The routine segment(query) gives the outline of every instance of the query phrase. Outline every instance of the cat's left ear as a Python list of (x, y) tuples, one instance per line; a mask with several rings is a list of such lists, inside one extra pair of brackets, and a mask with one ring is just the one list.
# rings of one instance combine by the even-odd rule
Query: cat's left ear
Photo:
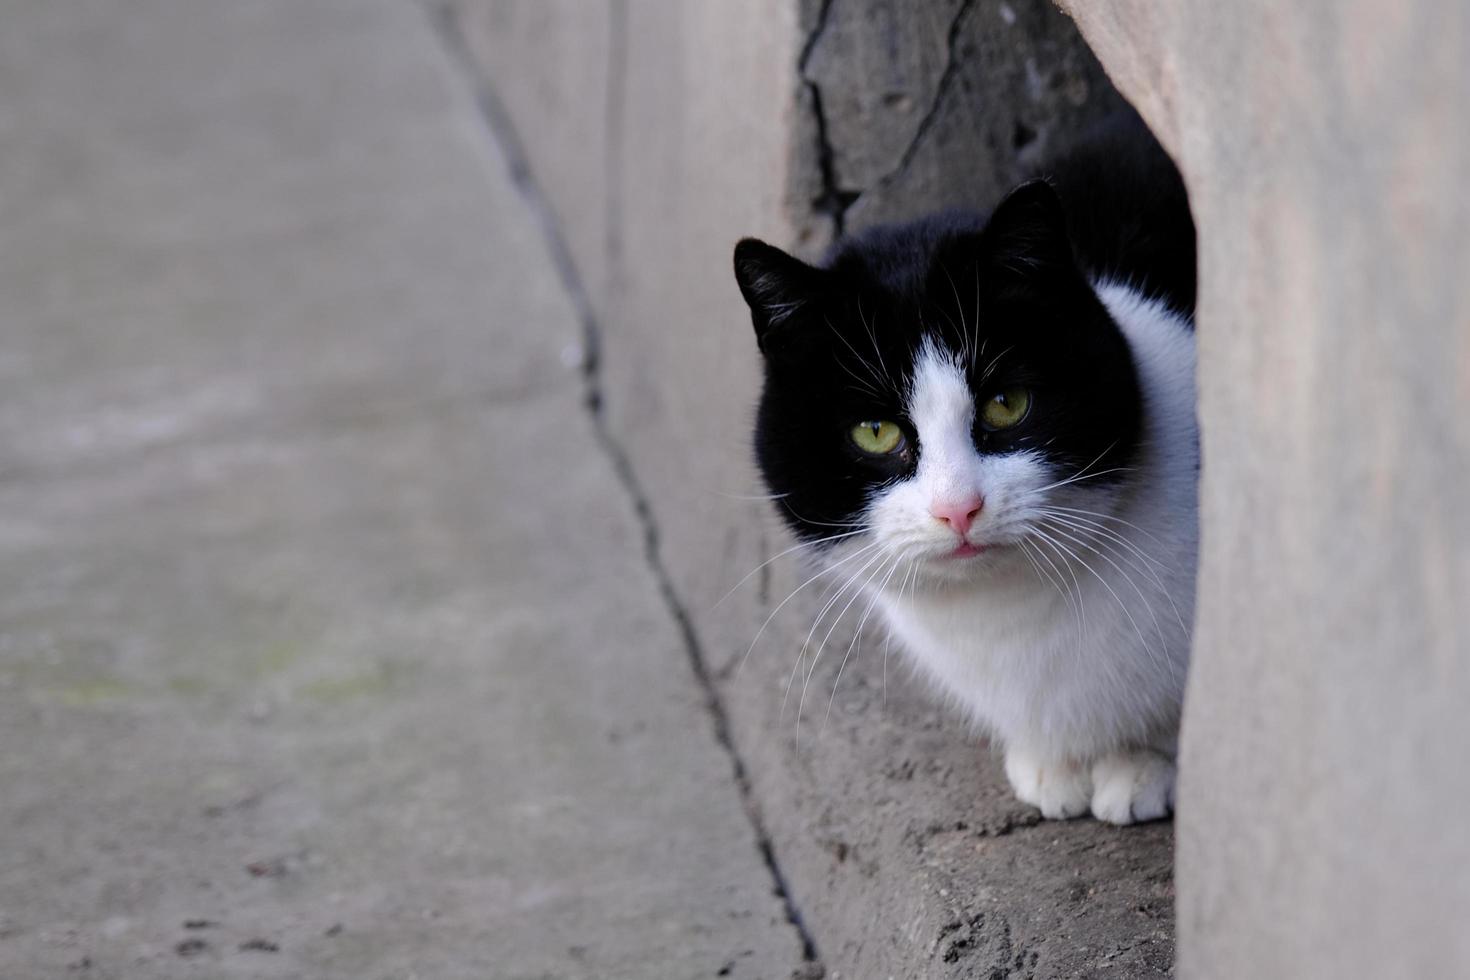
[(983, 232), (984, 245), (995, 270), (1025, 278), (1040, 274), (1077, 270), (1061, 200), (1053, 187), (1044, 179), (1035, 179), (1022, 184), (1009, 193), (994, 210)]
[(764, 355), (783, 345), (790, 331), (786, 329), (791, 318), (816, 301), (822, 292), (825, 273), (762, 241), (748, 237), (738, 243), (734, 251), (734, 271), (739, 288), (750, 309), (759, 347)]

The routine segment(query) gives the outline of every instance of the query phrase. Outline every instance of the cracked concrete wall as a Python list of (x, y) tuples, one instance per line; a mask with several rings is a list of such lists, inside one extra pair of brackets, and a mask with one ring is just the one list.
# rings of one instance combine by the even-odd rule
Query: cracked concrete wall
[(1050, 4), (1009, 0), (947, 0), (918, 4), (889, 0), (843, 3), (827, 0), (817, 7), (817, 23), (808, 38), (799, 67), (823, 150), (820, 191), (812, 196), (812, 209), (832, 216), (838, 229), (906, 219), (927, 211), (990, 202), (1031, 173), (1064, 138), (1089, 120), (1118, 106), (1120, 100), (1085, 44)]
[(1012, 971), (1040, 979), (1108, 970), (1132, 977), (1166, 977), (1173, 960), (1170, 826), (1118, 830), (1089, 822), (1045, 826), (1012, 798), (996, 760), (868, 637), (850, 644), (861, 609), (849, 609), (816, 667), (798, 656), (820, 607), (815, 586), (782, 603), (807, 577), (791, 555), (741, 577), (791, 545), (764, 502), (750, 461), (749, 426), (758, 384), (758, 354), (729, 266), (733, 242), (752, 233), (815, 257), (840, 229), (914, 216), (944, 205), (980, 204), (1020, 178), (1060, 136), (1117, 105), (1117, 97), (1070, 22), (1044, 0), (770, 0), (694, 5), (679, 0), (453, 0), (450, 19), (477, 61), (548, 202), (595, 322), (602, 421), (641, 490), (656, 537), (654, 559), (666, 574), (749, 785), (753, 818), (830, 975), (962, 977)]
[(1470, 90), (1470, 7), (1445, 0), (1390, 0), (1155, 4), (1131, 0), (1115, 4), (1068, 3), (1097, 52), (1182, 165), (1200, 231), (1199, 370), (1203, 460), (1201, 569), (1195, 655), (1186, 705), (1178, 825), (1180, 973), (1187, 978), (1470, 977), (1470, 837), (1463, 817), (1470, 804), (1470, 609), (1470, 514), (1465, 507), (1470, 471), (1470, 139), (1464, 110)]
[(506, 69), (493, 72), (497, 104), (521, 117), (545, 119), (550, 125), (528, 129), (521, 147), (536, 181), (545, 188), (573, 260), (594, 299), (604, 300), (608, 286), (608, 236), (610, 132), (609, 119), (615, 115), (613, 74), (620, 66), (611, 60), (615, 8), (610, 4), (511, 0), (490, 3), (450, 4), (441, 13), (481, 65)]

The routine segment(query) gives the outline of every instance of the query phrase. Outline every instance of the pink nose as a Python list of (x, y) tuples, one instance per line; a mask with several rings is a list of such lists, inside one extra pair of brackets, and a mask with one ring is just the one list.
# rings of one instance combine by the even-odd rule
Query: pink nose
[(959, 500), (947, 501), (935, 501), (931, 503), (930, 512), (937, 519), (948, 524), (962, 537), (967, 534), (972, 523), (979, 514), (983, 506), (983, 499), (976, 494)]

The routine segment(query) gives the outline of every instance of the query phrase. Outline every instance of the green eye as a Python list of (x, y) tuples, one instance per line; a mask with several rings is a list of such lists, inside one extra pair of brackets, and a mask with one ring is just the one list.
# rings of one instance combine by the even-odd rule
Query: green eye
[(1030, 407), (1031, 397), (1027, 389), (1020, 387), (1009, 387), (997, 392), (984, 405), (981, 412), (981, 422), (987, 430), (1000, 430), (1009, 428), (1020, 422), (1026, 415)]
[(862, 452), (872, 455), (888, 455), (900, 451), (904, 442), (902, 431), (895, 423), (888, 421), (864, 421), (855, 425), (850, 431), (850, 439)]

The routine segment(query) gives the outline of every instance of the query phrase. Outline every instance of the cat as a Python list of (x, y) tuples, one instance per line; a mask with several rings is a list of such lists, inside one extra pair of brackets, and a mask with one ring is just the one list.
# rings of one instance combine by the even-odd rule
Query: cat
[(1185, 188), (1172, 162), (1135, 115), (1106, 121), (1070, 154), (1006, 195), (988, 215), (951, 211), (839, 240), (822, 266), (811, 266), (756, 238), (739, 241), (734, 254), (735, 277), (750, 310), (765, 370), (755, 435), (757, 465), (783, 519), (833, 573), (872, 599), (892, 633), (919, 668), (1004, 750), (1004, 770), (1018, 798), (1054, 820), (1091, 814), (1114, 825), (1164, 818), (1173, 811), (1177, 732), (1189, 653), (1197, 545), (1198, 440), (1194, 401), (1195, 238)]

